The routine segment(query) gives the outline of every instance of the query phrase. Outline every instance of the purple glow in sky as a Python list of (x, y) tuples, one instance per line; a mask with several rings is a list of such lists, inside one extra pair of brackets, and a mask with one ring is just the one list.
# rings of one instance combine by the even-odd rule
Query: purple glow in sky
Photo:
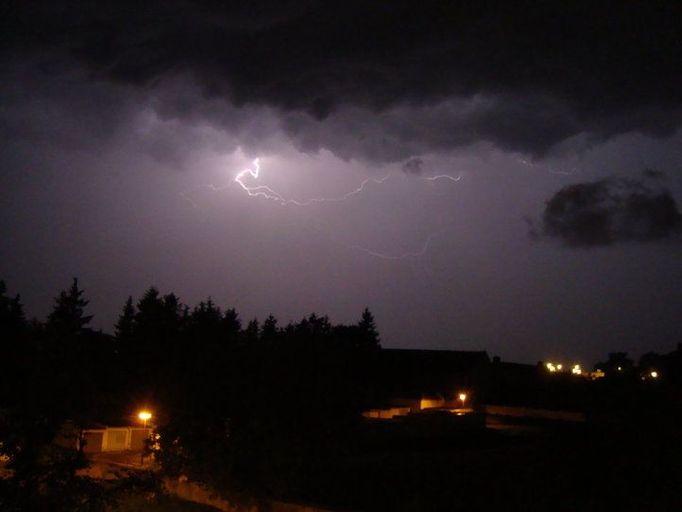
[[(0, 88), (0, 208), (0, 275), (12, 292), (20, 292), (29, 315), (46, 316), (55, 294), (77, 276), (90, 299), (95, 325), (109, 332), (125, 299), (154, 285), (192, 305), (210, 295), (219, 306), (236, 308), (244, 319), (274, 314), (282, 323), (316, 311), (338, 322), (354, 322), (366, 305), (374, 312), (385, 346), (485, 350), (519, 362), (562, 356), (589, 364), (611, 351), (670, 351), (680, 339), (682, 256), (677, 205), (682, 198), (682, 111), (678, 7), (612, 11), (604, 24), (600, 6), (523, 8), (514, 16), (471, 6), (340, 3), (265, 4), (256, 12), (245, 6), (210, 11), (186, 1), (141, 9), (124, 3), (100, 8), (67, 5), (40, 7), (15, 6), (5, 19)], [(606, 203), (614, 183), (633, 184), (619, 201)], [(656, 29), (644, 36), (631, 27), (640, 18)], [(548, 203), (558, 204), (549, 230)], [(579, 41), (560, 35), (580, 33)]]

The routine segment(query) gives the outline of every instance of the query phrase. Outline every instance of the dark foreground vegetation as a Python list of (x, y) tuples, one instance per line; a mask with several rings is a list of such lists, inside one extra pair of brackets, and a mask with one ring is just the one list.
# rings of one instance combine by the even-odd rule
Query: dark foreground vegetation
[[(0, 380), (0, 451), (6, 459), (0, 486), (0, 510), (201, 510), (164, 496), (158, 478), (185, 476), (205, 484), (239, 502), (268, 498), (315, 503), (332, 509), (367, 510), (674, 510), (680, 507), (681, 464), (679, 355), (646, 355), (637, 367), (620, 353), (599, 365), (616, 371), (597, 381), (541, 376), (530, 383), (496, 374), (494, 363), (488, 399), (503, 403), (536, 406), (554, 402), (586, 410), (589, 422), (572, 425), (528, 421), (527, 429), (429, 432), (429, 425), (451, 420), (435, 413), (418, 419), (428, 426), (418, 435), (405, 435), (400, 422), (370, 422), (360, 412), (384, 399), (385, 388), (375, 370), (382, 351), (372, 314), (366, 309), (355, 325), (332, 325), (327, 318), (314, 315), (281, 327), (273, 317), (243, 324), (234, 310), (221, 311), (210, 299), (190, 309), (175, 296), (150, 289), (137, 301), (127, 300), (112, 336), (88, 328), (87, 302), (75, 279), (71, 288), (60, 293), (46, 322), (26, 319), (19, 297), (10, 297), (0, 282)], [(82, 451), (53, 443), (66, 420), (84, 428), (93, 423), (118, 424), (135, 422), (131, 415), (141, 407), (153, 408), (161, 444), (153, 451), (161, 472), (135, 472), (113, 481), (97, 481), (77, 473), (88, 463)], [(654, 383), (641, 380), (640, 369), (665, 367), (665, 377)]]

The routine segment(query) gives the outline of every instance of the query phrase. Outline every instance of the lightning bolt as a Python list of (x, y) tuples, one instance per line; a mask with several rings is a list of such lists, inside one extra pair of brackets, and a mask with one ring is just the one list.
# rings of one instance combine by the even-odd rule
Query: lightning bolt
[[(381, 184), (388, 180), (392, 175), (388, 174), (381, 178), (368, 178), (362, 181), (360, 185), (355, 189), (339, 197), (325, 198), (311, 198), (304, 201), (300, 201), (293, 199), (286, 199), (279, 193), (267, 186), (263, 185), (250, 187), (244, 183), (243, 178), (249, 174), (253, 179), (258, 179), (260, 175), (260, 166), (259, 157), (252, 161), (253, 168), (247, 168), (238, 173), (233, 180), (251, 197), (261, 197), (278, 202), (283, 205), (292, 204), (298, 206), (307, 206), (315, 203), (330, 202), (339, 202), (344, 201), (355, 195), (360, 194), (369, 183)], [(454, 182), (460, 181), (462, 177), (461, 173), (456, 177), (446, 174), (442, 174), (429, 177), (419, 177), (426, 181), (436, 181), (440, 179), (447, 179)]]
[(456, 178), (450, 175), (445, 174), (437, 175), (430, 177), (421, 177), (421, 179), (428, 181), (435, 181), (441, 179), (448, 179), (454, 182), (457, 182), (461, 180), (462, 176), (461, 172)]
[(569, 176), (574, 174), (578, 170), (577, 167), (573, 167), (570, 171), (567, 171), (559, 169), (555, 169), (549, 166), (548, 171), (550, 174), (563, 175)]
[[(260, 158), (252, 160), (252, 166), (241, 171), (236, 175), (231, 183), (223, 187), (218, 187), (212, 184), (204, 185), (194, 190), (207, 189), (211, 191), (218, 192), (225, 190), (234, 182), (251, 197), (259, 197), (276, 202), (283, 206), (288, 205), (303, 207), (318, 203), (345, 201), (363, 192), (370, 183), (377, 184), (382, 184), (391, 178), (391, 173), (379, 178), (365, 178), (358, 187), (338, 197), (319, 198), (315, 197), (301, 201), (294, 199), (287, 198), (267, 185), (250, 186), (243, 180), (248, 179), (259, 180), (261, 171), (260, 166)], [(416, 259), (425, 255), (428, 250), (435, 233), (430, 234), (424, 242), (421, 248), (417, 251), (394, 254), (384, 253), (356, 244), (350, 244), (337, 240), (333, 241), (350, 249), (361, 251), (370, 256), (382, 259), (395, 261)], [(428, 177), (419, 176), (419, 179), (432, 182), (445, 179), (455, 182), (460, 181), (462, 177), (461, 173), (455, 177), (447, 174), (441, 174)], [(191, 203), (193, 207), (198, 208), (197, 204), (192, 199), (187, 192), (180, 194), (182, 198)]]
[(334, 241), (347, 248), (363, 252), (373, 257), (381, 259), (395, 261), (416, 259), (424, 256), (427, 252), (431, 243), (432, 239), (436, 236), (437, 232), (434, 232), (429, 235), (422, 246), (420, 250), (412, 252), (407, 252), (399, 254), (393, 254), (376, 251), (357, 244), (348, 244), (335, 239)]
[(279, 193), (267, 186), (263, 185), (250, 187), (244, 183), (243, 178), (249, 174), (253, 179), (258, 179), (260, 175), (260, 170), (259, 157), (252, 161), (253, 168), (247, 168), (240, 172), (235, 176), (234, 181), (251, 197), (262, 197), (279, 203), (285, 205), (307, 206), (315, 203), (330, 202), (339, 202), (344, 201), (355, 195), (360, 194), (369, 183), (381, 184), (390, 178), (390, 173), (381, 178), (368, 178), (362, 181), (360, 185), (355, 189), (339, 197), (325, 198), (311, 198), (304, 201), (300, 201), (293, 199), (286, 199)]

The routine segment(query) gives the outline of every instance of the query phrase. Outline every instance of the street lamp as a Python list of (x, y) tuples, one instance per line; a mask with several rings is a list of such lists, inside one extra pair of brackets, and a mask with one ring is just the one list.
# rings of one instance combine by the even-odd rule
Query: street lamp
[(467, 397), (466, 393), (459, 393), (458, 397), (462, 404), (462, 408), (464, 408), (465, 402), (467, 398)]
[(151, 419), (152, 417), (152, 413), (148, 411), (144, 410), (143, 410), (138, 413), (138, 418), (142, 421), (145, 428), (147, 427), (147, 421)]

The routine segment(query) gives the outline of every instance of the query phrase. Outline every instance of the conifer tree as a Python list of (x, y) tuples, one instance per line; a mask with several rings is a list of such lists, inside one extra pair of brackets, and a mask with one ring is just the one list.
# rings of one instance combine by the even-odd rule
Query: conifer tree
[(277, 324), (277, 319), (273, 315), (269, 315), (264, 322), (261, 331), (261, 339), (265, 341), (271, 341), (275, 339), (277, 335), (278, 331)]
[(380, 341), (379, 334), (377, 330), (374, 318), (369, 308), (365, 308), (358, 326), (363, 343), (363, 346), (370, 348), (380, 348)]
[(259, 337), (259, 331), (260, 333), (259, 324), (257, 318), (253, 318), (248, 324), (244, 332), (247, 342), (252, 343), (258, 341)]
[(223, 330), (228, 342), (232, 342), (236, 341), (241, 330), (241, 322), (238, 314), (234, 308), (229, 308), (224, 314), (222, 322)]
[(14, 337), (26, 329), (27, 324), (19, 294), (12, 298), (5, 295), (7, 290), (5, 282), (0, 279), (0, 335), (4, 339)]
[(222, 313), (209, 296), (206, 302), (202, 301), (192, 311), (188, 319), (188, 333), (191, 339), (200, 342), (215, 344), (220, 342), (222, 331)]
[(115, 327), (115, 335), (119, 342), (124, 343), (130, 341), (134, 335), (135, 319), (135, 309), (132, 296), (129, 296), (123, 308)]
[(46, 326), (48, 331), (59, 336), (70, 336), (78, 334), (82, 332), (87, 324), (91, 321), (93, 315), (85, 315), (85, 308), (89, 302), (83, 298), (84, 291), (78, 288), (78, 279), (74, 277), (72, 285), (68, 291), (63, 290), (55, 300), (55, 305), (48, 318)]

